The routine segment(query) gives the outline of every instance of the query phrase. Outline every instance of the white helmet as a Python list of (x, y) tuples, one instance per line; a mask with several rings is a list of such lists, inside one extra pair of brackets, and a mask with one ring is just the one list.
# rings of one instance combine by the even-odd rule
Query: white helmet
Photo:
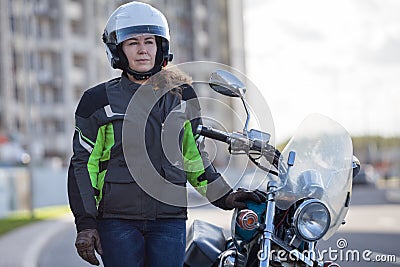
[[(157, 72), (160, 71), (162, 66), (166, 66), (172, 59), (172, 55), (169, 50), (169, 43), (170, 39), (168, 23), (164, 15), (157, 9), (148, 4), (137, 2), (130, 2), (120, 6), (112, 13), (107, 22), (103, 35), (103, 41), (106, 46), (106, 50), (108, 58), (112, 67), (120, 69), (129, 73), (140, 79), (145, 79)], [(139, 73), (131, 69), (127, 59), (121, 48), (121, 43), (135, 35), (150, 34), (156, 36), (157, 50), (155, 65), (153, 69), (145, 73)]]

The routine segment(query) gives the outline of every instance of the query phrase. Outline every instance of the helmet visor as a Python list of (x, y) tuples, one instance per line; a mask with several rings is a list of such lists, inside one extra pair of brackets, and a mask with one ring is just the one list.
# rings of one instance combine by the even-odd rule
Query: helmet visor
[(168, 41), (169, 39), (169, 34), (166, 29), (167, 28), (156, 25), (142, 25), (138, 26), (134, 26), (120, 29), (116, 30), (115, 35), (116, 33), (116, 40), (117, 44), (119, 44), (128, 39), (134, 36), (141, 35), (149, 34), (162, 37), (167, 39)]

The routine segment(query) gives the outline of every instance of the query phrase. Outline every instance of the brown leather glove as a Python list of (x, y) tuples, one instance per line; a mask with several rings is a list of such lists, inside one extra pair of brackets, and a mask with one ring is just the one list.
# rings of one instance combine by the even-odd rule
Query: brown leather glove
[(101, 255), (103, 252), (101, 247), (100, 238), (97, 230), (95, 229), (87, 229), (80, 231), (77, 235), (77, 236), (75, 244), (78, 253), (81, 258), (93, 265), (100, 265), (99, 261), (95, 255), (95, 250)]
[(227, 209), (232, 209), (234, 208), (243, 209), (247, 208), (245, 201), (253, 201), (257, 203), (261, 203), (266, 200), (264, 195), (259, 192), (255, 191), (247, 191), (241, 190), (239, 191), (233, 192), (226, 196), (225, 201), (225, 205)]

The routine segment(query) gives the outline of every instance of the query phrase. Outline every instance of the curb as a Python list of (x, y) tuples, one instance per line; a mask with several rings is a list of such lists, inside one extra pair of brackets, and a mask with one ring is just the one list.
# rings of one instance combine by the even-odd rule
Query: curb
[(53, 222), (46, 230), (46, 231), (41, 233), (40, 236), (31, 242), (31, 246), (28, 249), (22, 263), (22, 267), (38, 267), (39, 263), (39, 258), (42, 251), (49, 242), (56, 234), (60, 232), (69, 225), (70, 221), (70, 216), (64, 216), (54, 220), (52, 220)]
[(39, 263), (39, 258), (41, 253), (50, 240), (58, 233), (70, 225), (72, 219), (70, 215), (54, 219), (52, 219), (33, 223), (23, 227), (14, 230), (0, 238), (0, 249), (1, 253), (0, 262), (0, 267), (37, 267)]

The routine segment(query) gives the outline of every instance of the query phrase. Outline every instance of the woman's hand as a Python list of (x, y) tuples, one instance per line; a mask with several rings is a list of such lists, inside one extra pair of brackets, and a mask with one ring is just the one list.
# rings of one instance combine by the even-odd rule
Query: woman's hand
[(100, 265), (99, 261), (95, 255), (95, 250), (101, 255), (103, 252), (101, 247), (100, 238), (97, 230), (95, 229), (86, 229), (82, 231), (80, 231), (77, 235), (77, 236), (75, 244), (78, 253), (81, 258), (93, 265)]
[(243, 209), (247, 208), (246, 201), (253, 201), (257, 203), (261, 203), (265, 201), (265, 196), (264, 196), (260, 193), (256, 191), (250, 191), (238, 190), (240, 191), (235, 191), (229, 194), (225, 199), (225, 205), (227, 209), (232, 209), (234, 208)]

